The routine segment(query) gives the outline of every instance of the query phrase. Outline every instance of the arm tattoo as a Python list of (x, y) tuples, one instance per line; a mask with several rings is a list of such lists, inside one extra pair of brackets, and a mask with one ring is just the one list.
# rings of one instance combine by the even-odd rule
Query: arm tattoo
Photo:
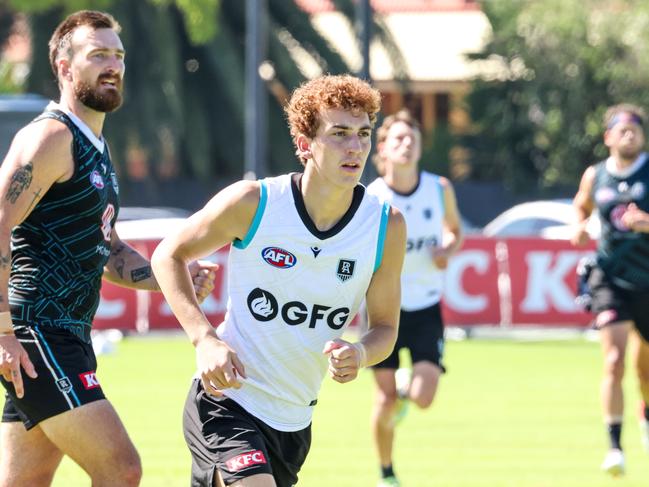
[(126, 247), (127, 246), (121, 243), (111, 250), (112, 255), (115, 256), (119, 255)]
[(152, 275), (152, 271), (151, 266), (145, 266), (131, 271), (131, 278), (134, 283), (150, 278)]
[(21, 221), (24, 221), (41, 198), (41, 189), (39, 188), (33, 193), (34, 197), (32, 201), (27, 209), (21, 219)]
[(31, 211), (33, 207), (37, 204), (41, 197), (41, 189), (39, 188), (33, 193), (34, 195), (33, 199), (28, 208), (27, 212)]
[(117, 272), (119, 276), (123, 279), (124, 275), (124, 271), (125, 261), (123, 258), (118, 258), (120, 259), (117, 259), (114, 265)]
[(134, 249), (129, 246), (124, 244), (125, 243), (119, 243), (117, 246), (111, 249), (111, 253), (113, 256), (117, 256), (123, 252), (124, 250), (128, 250), (128, 253), (132, 255), (139, 255), (139, 253)]
[(30, 161), (26, 166), (17, 169), (13, 175), (10, 186), (7, 192), (6, 199), (13, 204), (15, 203), (22, 192), (28, 187), (29, 187), (32, 181), (33, 166)]

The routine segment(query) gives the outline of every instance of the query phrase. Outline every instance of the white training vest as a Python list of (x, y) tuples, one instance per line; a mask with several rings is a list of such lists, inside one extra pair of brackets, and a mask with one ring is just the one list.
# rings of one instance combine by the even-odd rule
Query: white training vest
[(444, 275), (435, 265), (432, 256), (433, 248), (442, 244), (444, 211), (444, 194), (438, 176), (422, 171), (416, 188), (409, 194), (401, 194), (391, 189), (382, 178), (378, 178), (368, 186), (367, 191), (400, 210), (404, 216), (407, 226), (407, 245), (401, 280), (401, 308), (406, 311), (416, 311), (433, 305), (439, 302), (442, 296)]
[(327, 357), (322, 352), (327, 341), (340, 337), (357, 312), (374, 273), (381, 261), (389, 211), (389, 206), (366, 192), (363, 186), (357, 186), (351, 208), (336, 226), (326, 232), (319, 232), (309, 218), (296, 182), (297, 173), (262, 180), (259, 206), (245, 239), (234, 241), (229, 253), (228, 274), (229, 297), (225, 322), (217, 328), (218, 336), (234, 349), (244, 365), (247, 376), (241, 389), (227, 389), (223, 392), (253, 415), (279, 431), (298, 431), (310, 425), (313, 410), (327, 367)]

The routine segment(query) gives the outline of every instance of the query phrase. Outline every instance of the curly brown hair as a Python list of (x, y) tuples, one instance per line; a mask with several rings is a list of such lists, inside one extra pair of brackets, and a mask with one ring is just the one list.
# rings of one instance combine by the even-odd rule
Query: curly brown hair
[[(377, 146), (386, 140), (390, 128), (396, 123), (401, 122), (420, 132), (422, 131), (419, 123), (407, 109), (401, 109), (401, 110), (385, 118), (380, 126), (377, 130), (377, 135), (376, 140)], [(372, 161), (376, 168), (379, 175), (384, 176), (383, 159), (377, 150), (372, 157)]]
[(71, 39), (74, 32), (78, 27), (85, 26), (89, 26), (95, 30), (105, 28), (111, 29), (119, 34), (121, 30), (120, 24), (115, 20), (113, 16), (105, 12), (86, 10), (81, 10), (70, 15), (59, 24), (55, 30), (48, 44), (49, 48), (49, 58), (51, 67), (56, 78), (58, 79), (58, 71), (56, 62), (63, 52), (66, 56), (71, 56)]
[(320, 122), (319, 115), (322, 110), (331, 109), (341, 109), (367, 113), (372, 128), (376, 121), (376, 116), (381, 106), (381, 96), (378, 90), (374, 89), (365, 81), (350, 75), (325, 75), (311, 80), (304, 83), (295, 90), (285, 108), (291, 135), (295, 142), (300, 133), (311, 139), (315, 136)]

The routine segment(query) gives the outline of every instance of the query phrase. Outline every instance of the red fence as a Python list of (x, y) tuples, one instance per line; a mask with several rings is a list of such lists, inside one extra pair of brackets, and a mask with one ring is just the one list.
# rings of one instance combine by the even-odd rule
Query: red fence
[[(533, 238), (500, 240), (475, 237), (466, 239), (461, 251), (452, 259), (447, 270), (444, 303), (444, 314), (447, 324), (467, 326), (483, 324), (520, 325), (556, 325), (587, 326), (591, 316), (581, 311), (574, 302), (576, 264), (580, 258), (592, 252), (594, 247), (579, 250), (566, 241)], [(151, 329), (166, 329), (179, 327), (161, 293), (150, 293), (130, 290), (104, 282), (101, 293), (102, 300), (93, 326), (98, 329), (114, 328), (144, 331)], [(227, 250), (221, 250), (209, 258), (220, 265), (214, 292), (203, 304), (203, 309), (213, 324), (218, 324), (223, 318), (227, 301), (226, 290)], [(143, 254), (149, 256), (158, 241), (132, 242)]]

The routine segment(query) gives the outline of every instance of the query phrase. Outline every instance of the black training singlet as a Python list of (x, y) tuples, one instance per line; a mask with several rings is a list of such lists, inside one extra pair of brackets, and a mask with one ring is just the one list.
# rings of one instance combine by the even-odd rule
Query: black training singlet
[(598, 163), (595, 167), (595, 179), (592, 195), (600, 215), (602, 229), (597, 251), (598, 264), (614, 283), (627, 289), (636, 290), (649, 290), (649, 234), (630, 231), (620, 220), (629, 203), (635, 203), (642, 211), (649, 212), (649, 160), (644, 153), (644, 159), (636, 170), (625, 176), (616, 176), (607, 170), (605, 161)]
[(103, 269), (110, 255), (111, 234), (119, 209), (117, 181), (107, 145), (100, 151), (73, 121), (64, 113), (58, 110), (47, 110), (33, 121), (53, 119), (65, 124), (73, 134), (72, 151), (74, 163), (74, 173), (70, 180), (52, 185), (24, 222), (13, 229), (11, 242), (12, 264), (9, 286), (9, 297), (13, 324), (17, 331), (25, 327), (54, 328), (67, 331), (89, 343), (91, 324), (98, 306)]

